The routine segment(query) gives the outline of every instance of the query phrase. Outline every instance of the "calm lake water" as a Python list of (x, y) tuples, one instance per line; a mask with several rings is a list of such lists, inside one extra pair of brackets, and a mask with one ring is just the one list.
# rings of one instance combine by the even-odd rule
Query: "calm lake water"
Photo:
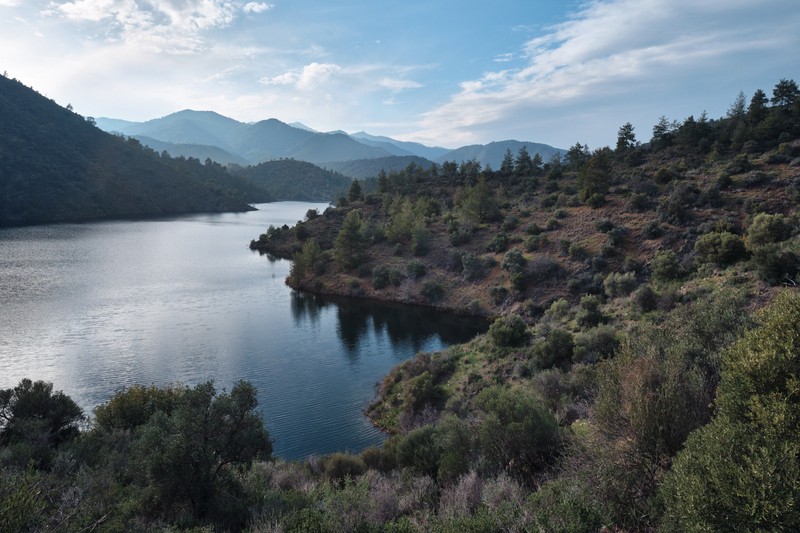
[(259, 211), (237, 214), (198, 215), (162, 220), (53, 225), (0, 230), (0, 389), (14, 386), (24, 377), (52, 382), (89, 412), (119, 389), (134, 384), (195, 384), (213, 379), (218, 389), (228, 388), (239, 379), (251, 380), (259, 390), (260, 409), (273, 439), (276, 455), (290, 459), (342, 450), (359, 451), (384, 439), (361, 413), (375, 395), (375, 384), (395, 365), (421, 351), (433, 351), (473, 337), (484, 325), (470, 320), (414, 308), (371, 304), (350, 300), (332, 301), (293, 291), (283, 284), (289, 270), (289, 261), (267, 259), (248, 249), (249, 242), (271, 225), (295, 224), (311, 208), (325, 209), (325, 204), (281, 202), (259, 205)]

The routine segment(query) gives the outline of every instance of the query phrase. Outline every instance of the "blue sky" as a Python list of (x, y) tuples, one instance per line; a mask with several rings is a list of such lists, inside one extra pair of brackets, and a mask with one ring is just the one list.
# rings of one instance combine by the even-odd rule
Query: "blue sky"
[(679, 120), (707, 111), (711, 118), (722, 117), (741, 89), (749, 97), (758, 87), (770, 93), (779, 78), (800, 78), (800, 0), (534, 0), (462, 1), (166, 0), (0, 0), (0, 70), (84, 115), (142, 121), (185, 109), (212, 110), (248, 123), (268, 118), (301, 122), (320, 131), (361, 131), (448, 147), (510, 139), (541, 142), (564, 148), (579, 142), (595, 147), (614, 144), (619, 126), (631, 121), (640, 140), (647, 141), (660, 115)]

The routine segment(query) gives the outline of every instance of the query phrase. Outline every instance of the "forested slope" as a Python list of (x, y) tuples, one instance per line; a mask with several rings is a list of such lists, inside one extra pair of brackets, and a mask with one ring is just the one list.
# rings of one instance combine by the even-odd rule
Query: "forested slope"
[(0, 77), (0, 225), (8, 225), (105, 218), (134, 217), (209, 211), (240, 211), (249, 209), (247, 202), (266, 201), (271, 198), (261, 189), (229, 175), (221, 166), (214, 164), (205, 165), (194, 159), (163, 157), (151, 150), (143, 148), (138, 141), (114, 136), (97, 129), (92, 122), (44, 97), (14, 80)]

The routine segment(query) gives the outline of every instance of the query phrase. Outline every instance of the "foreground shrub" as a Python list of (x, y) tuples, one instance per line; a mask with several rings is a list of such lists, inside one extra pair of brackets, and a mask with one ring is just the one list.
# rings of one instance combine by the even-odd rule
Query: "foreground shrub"
[(726, 266), (734, 263), (745, 257), (747, 253), (743, 241), (739, 236), (728, 232), (712, 232), (702, 236), (696, 241), (694, 249), (697, 254), (700, 261), (706, 263), (714, 263), (721, 266)]
[(527, 342), (528, 338), (527, 326), (520, 316), (516, 315), (497, 318), (492, 324), (489, 329), (488, 334), (494, 345), (501, 348), (521, 346)]

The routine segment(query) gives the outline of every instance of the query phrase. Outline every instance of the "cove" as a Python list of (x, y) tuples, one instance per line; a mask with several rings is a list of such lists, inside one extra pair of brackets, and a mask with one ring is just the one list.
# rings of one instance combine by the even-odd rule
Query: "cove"
[(100, 222), (1, 229), (0, 239), (0, 388), (13, 387), (24, 377), (49, 381), (77, 401), (88, 413), (121, 388), (135, 384), (194, 384), (212, 379), (218, 389), (229, 388), (239, 379), (249, 380), (259, 389), (259, 407), (272, 437), (276, 455), (290, 460), (339, 450), (356, 452), (382, 441), (385, 436), (368, 422), (362, 411), (375, 395), (375, 384), (397, 364), (421, 351), (435, 351), (467, 340), (486, 328), (484, 322), (423, 309), (347, 299), (322, 298), (292, 290), (284, 284), (291, 263), (250, 252), (247, 244), (271, 225), (295, 224), (310, 208), (324, 210), (326, 204), (280, 202), (258, 205), (258, 212), (186, 216), (161, 220)]

